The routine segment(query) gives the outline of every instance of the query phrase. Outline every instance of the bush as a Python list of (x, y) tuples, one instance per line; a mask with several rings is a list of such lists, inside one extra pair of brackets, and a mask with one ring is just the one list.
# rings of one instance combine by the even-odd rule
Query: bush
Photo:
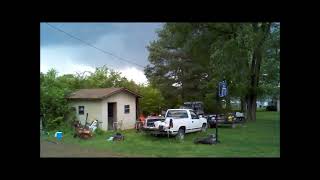
[(75, 110), (71, 108), (70, 107), (69, 112), (66, 113), (65, 118), (65, 122), (72, 127), (73, 127), (74, 123), (74, 122), (78, 120), (76, 116)]
[(265, 112), (266, 110), (266, 108), (257, 108), (256, 111), (259, 112)]
[(65, 134), (69, 133), (73, 133), (74, 131), (73, 125), (72, 127), (69, 123), (65, 122), (64, 123), (60, 125), (59, 130), (63, 131)]
[(66, 121), (65, 118), (60, 116), (60, 117), (48, 119), (46, 119), (46, 131), (61, 131), (65, 134), (68, 133), (72, 133), (74, 131), (73, 126), (70, 122)]
[(46, 127), (48, 130), (52, 130), (57, 128), (58, 127), (59, 127), (63, 124), (64, 120), (64, 118), (60, 116), (61, 117), (59, 117), (52, 119), (51, 118), (47, 119), (46, 123)]
[(277, 111), (277, 107), (275, 106), (267, 106), (266, 109), (268, 111)]

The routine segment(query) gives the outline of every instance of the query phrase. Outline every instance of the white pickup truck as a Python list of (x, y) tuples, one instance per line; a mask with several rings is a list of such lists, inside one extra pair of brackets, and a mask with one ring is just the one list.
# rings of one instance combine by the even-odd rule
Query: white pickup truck
[(168, 109), (166, 113), (165, 118), (155, 120), (154, 118), (146, 119), (146, 121), (142, 129), (146, 132), (150, 132), (152, 134), (158, 134), (171, 135), (175, 136), (179, 139), (184, 139), (184, 135), (187, 133), (201, 131), (206, 131), (207, 127), (207, 119), (202, 117), (199, 117), (193, 110), (189, 109)]

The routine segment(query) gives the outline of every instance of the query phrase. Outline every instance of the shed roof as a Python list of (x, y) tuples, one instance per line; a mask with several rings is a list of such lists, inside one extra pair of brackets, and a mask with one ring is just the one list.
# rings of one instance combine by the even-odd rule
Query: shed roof
[(142, 96), (125, 88), (99, 88), (95, 89), (81, 89), (76, 91), (72, 93), (66, 98), (69, 99), (100, 99), (105, 98), (120, 92), (127, 92), (135, 96), (140, 98)]

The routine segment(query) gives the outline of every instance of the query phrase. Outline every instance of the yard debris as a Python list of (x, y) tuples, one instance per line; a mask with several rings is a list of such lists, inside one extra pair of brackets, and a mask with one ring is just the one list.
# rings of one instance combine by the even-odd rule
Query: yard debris
[(79, 137), (83, 139), (87, 139), (91, 137), (92, 137), (92, 133), (90, 129), (88, 128), (90, 127), (84, 126), (83, 127), (79, 121), (75, 121), (74, 125), (75, 131), (74, 137)]
[(49, 136), (50, 134), (50, 133), (44, 130), (42, 130), (40, 135), (44, 135)]
[(116, 133), (116, 134), (108, 138), (107, 141), (121, 141), (122, 140), (123, 141), (124, 140), (124, 136), (120, 133)]
[(94, 121), (93, 121), (91, 125), (89, 127), (90, 131), (93, 132), (97, 129), (98, 123), (98, 121), (96, 120)]
[(118, 141), (123, 140), (124, 140), (124, 136), (120, 133), (115, 133), (117, 134), (112, 137), (114, 137), (113, 140), (120, 140)]
[(194, 140), (195, 145), (196, 144), (208, 144), (212, 145), (210, 144), (215, 144), (217, 143), (215, 134), (212, 134), (207, 137), (197, 138)]
[(112, 135), (111, 137), (108, 138), (107, 141), (112, 141), (113, 139)]

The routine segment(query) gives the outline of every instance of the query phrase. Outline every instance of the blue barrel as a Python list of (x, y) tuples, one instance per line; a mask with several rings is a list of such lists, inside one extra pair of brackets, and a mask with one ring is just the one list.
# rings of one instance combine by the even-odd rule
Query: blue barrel
[(62, 139), (63, 135), (63, 133), (61, 132), (56, 132), (55, 137), (56, 135), (57, 140), (61, 141), (60, 140)]

